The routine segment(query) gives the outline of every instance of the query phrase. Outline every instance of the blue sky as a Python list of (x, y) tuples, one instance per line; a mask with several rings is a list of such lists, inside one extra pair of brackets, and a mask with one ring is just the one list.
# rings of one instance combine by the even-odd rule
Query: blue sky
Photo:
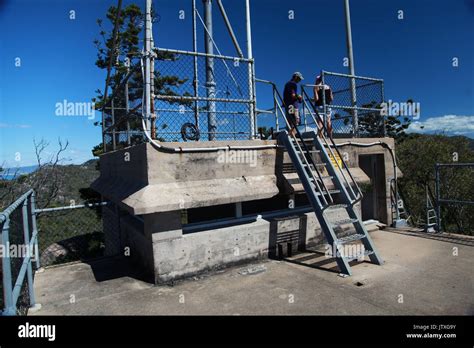
[[(34, 164), (33, 138), (51, 141), (50, 151), (54, 151), (58, 137), (69, 140), (68, 156), (73, 164), (92, 158), (90, 149), (100, 142), (100, 128), (92, 126), (95, 121), (85, 116), (65, 117), (55, 116), (55, 104), (64, 100), (76, 102), (89, 102), (96, 89), (104, 86), (105, 72), (95, 67), (96, 50), (92, 42), (98, 35), (97, 18), (103, 18), (108, 7), (117, 3), (111, 0), (0, 0), (0, 29), (2, 33), (0, 45), (0, 162), (10, 167)], [(385, 79), (385, 94), (387, 99), (401, 102), (411, 98), (421, 103), (421, 118), (413, 124), (412, 131), (463, 134), (474, 138), (474, 1), (468, 0), (351, 0), (351, 11), (356, 74)], [(342, 65), (346, 54), (343, 0), (251, 0), (253, 43), (257, 77), (274, 81), (282, 87), (293, 71), (300, 70), (310, 81), (321, 69), (346, 73), (348, 68)], [(190, 0), (153, 0), (160, 19), (153, 27), (156, 46), (188, 50), (192, 49)], [(245, 48), (244, 0), (223, 0), (241, 46)], [(215, 11), (215, 39), (223, 54), (235, 55), (234, 51), (216, 7)], [(270, 97), (265, 89), (257, 89), (258, 106), (265, 107)], [(201, 51), (203, 47), (203, 34), (200, 28), (198, 36)], [(453, 57), (458, 57), (459, 67), (452, 67)], [(182, 21), (178, 15), (183, 8), (186, 18)], [(403, 10), (404, 20), (398, 19), (398, 10)], [(294, 19), (287, 18), (290, 10), (294, 10)], [(75, 11), (75, 19), (69, 19), (71, 9)], [(144, 6), (144, 0), (137, 0), (140, 6)], [(198, 0), (198, 9), (202, 10), (202, 3)], [(18, 57), (22, 65), (16, 66)]]

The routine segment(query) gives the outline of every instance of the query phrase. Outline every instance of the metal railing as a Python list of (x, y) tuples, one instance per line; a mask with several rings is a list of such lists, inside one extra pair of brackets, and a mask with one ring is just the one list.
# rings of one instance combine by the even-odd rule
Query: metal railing
[[(341, 162), (337, 161), (335, 168), (337, 173), (342, 179), (342, 186), (353, 204), (359, 202), (363, 196), (360, 188), (339, 151), (333, 139), (325, 136), (327, 132), (326, 125), (322, 122), (316, 122), (323, 119), (302, 86), (302, 96), (303, 110), (307, 110), (307, 115), (311, 116), (310, 123), (305, 119), (305, 127), (314, 124), (316, 129), (316, 135), (320, 138), (323, 145), (323, 149), (327, 154), (333, 158), (340, 158)], [(275, 84), (269, 80), (256, 79), (256, 82), (272, 86), (273, 100), (273, 109), (263, 111), (266, 113), (274, 113), (276, 132), (280, 131), (281, 119), (285, 125), (287, 129), (291, 128), (289, 122), (283, 109), (284, 101)], [(318, 178), (317, 181), (313, 171), (311, 171), (317, 190), (322, 194), (317, 197), (322, 207), (328, 207), (334, 200), (311, 156), (307, 157), (303, 156), (303, 164), (314, 167)], [(301, 153), (307, 150), (307, 145), (303, 142), (299, 144), (294, 135), (293, 137), (296, 145)], [(300, 130), (296, 126), (296, 134), (301, 140), (302, 136)], [(262, 113), (262, 111), (257, 110), (257, 113)]]
[(331, 103), (327, 101), (325, 93), (322, 93), (322, 103), (319, 113), (323, 115), (324, 123), (327, 124), (327, 117), (331, 117), (332, 128), (334, 136), (339, 137), (378, 137), (386, 135), (385, 117), (381, 114), (382, 104), (384, 101), (384, 81), (381, 79), (323, 71), (321, 73), (321, 85), (307, 84), (303, 86), (306, 88), (320, 87), (326, 85), (330, 87), (332, 91), (334, 99)]
[[(328, 131), (327, 126), (318, 110), (305, 90), (304, 86), (302, 86), (302, 93), (304, 110), (308, 110), (311, 119), (309, 124), (314, 124), (318, 130), (319, 136), (323, 144), (323, 148), (333, 159), (340, 158), (340, 161), (335, 160), (335, 166), (336, 172), (342, 179), (341, 185), (353, 205), (362, 200), (363, 196), (362, 192), (360, 188), (348, 167), (341, 154), (332, 137), (327, 137)], [(306, 128), (308, 124), (306, 120)]]
[(34, 273), (32, 264), (34, 259), (36, 270), (40, 265), (38, 249), (38, 232), (36, 223), (35, 200), (34, 190), (30, 190), (19, 198), (0, 214), (0, 225), (2, 230), (1, 241), (3, 254), (1, 259), (2, 263), (2, 285), (3, 291), (2, 302), (2, 315), (9, 315), (26, 314), (28, 307), (33, 307), (35, 304), (35, 298), (33, 284)]
[[(147, 118), (143, 109), (143, 76), (139, 59), (126, 72), (116, 71), (117, 77), (122, 80), (118, 82), (102, 108), (103, 114), (103, 134), (104, 148), (106, 152), (119, 149), (146, 141), (141, 121), (144, 120), (153, 139), (160, 142), (170, 142), (220, 140), (236, 140), (253, 139), (256, 133), (255, 112), (255, 92), (253, 74), (253, 59), (162, 48), (155, 48), (155, 84), (153, 94), (152, 117)], [(213, 78), (212, 85), (206, 82), (206, 62), (209, 58), (213, 60), (212, 74)]]

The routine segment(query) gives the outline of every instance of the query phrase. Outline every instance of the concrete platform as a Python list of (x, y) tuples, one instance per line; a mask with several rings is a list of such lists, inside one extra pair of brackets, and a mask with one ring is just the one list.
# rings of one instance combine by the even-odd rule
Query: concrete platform
[(36, 315), (236, 315), (474, 315), (474, 237), (450, 235), (428, 235), (414, 231), (388, 229), (370, 234), (386, 263), (382, 267), (365, 262), (353, 265), (353, 277), (341, 278), (334, 267), (335, 263), (316, 251), (305, 252), (283, 261), (268, 261), (239, 266), (178, 282), (173, 286), (156, 286), (138, 279), (139, 275), (127, 268), (124, 260), (105, 258), (88, 264), (78, 263), (48, 268), (36, 274), (35, 283), (37, 300), (43, 307), (32, 315)]

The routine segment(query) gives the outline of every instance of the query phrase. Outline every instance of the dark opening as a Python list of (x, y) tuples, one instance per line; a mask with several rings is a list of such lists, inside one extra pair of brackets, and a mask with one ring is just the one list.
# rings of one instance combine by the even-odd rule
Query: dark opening
[(385, 169), (384, 154), (372, 154), (370, 155), (359, 155), (359, 166), (370, 179), (370, 184), (360, 184), (364, 196), (362, 202), (362, 219), (367, 220), (374, 219), (387, 224), (386, 198)]

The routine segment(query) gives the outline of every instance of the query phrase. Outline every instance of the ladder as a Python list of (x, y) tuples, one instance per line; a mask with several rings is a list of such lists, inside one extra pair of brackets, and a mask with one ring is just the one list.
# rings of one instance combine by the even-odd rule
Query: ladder
[[(373, 242), (360, 217), (353, 207), (362, 200), (362, 193), (332, 139), (330, 143), (323, 133), (320, 138), (314, 130), (302, 133), (296, 128), (296, 136), (292, 136), (286, 131), (280, 131), (277, 137), (278, 142), (284, 145), (295, 168), (328, 243), (331, 247), (332, 255), (335, 259), (342, 275), (349, 276), (353, 274), (349, 262), (356, 260), (363, 260), (367, 255), (372, 263), (380, 266), (383, 262), (376, 249)], [(316, 118), (320, 115), (303, 89), (303, 101), (310, 111), (308, 104), (312, 106), (310, 113), (315, 125), (317, 125)], [(343, 226), (350, 227), (349, 233), (345, 231), (341, 232)], [(285, 115), (279, 103), (276, 104), (281, 113)], [(320, 156), (320, 162), (316, 163), (314, 156)], [(328, 188), (330, 182), (333, 188)], [(288, 122), (284, 116), (284, 118), (289, 128)], [(281, 97), (277, 91), (280, 101)]]
[(395, 179), (391, 179), (390, 184), (391, 199), (392, 217), (392, 223), (393, 227), (397, 227), (408, 226), (408, 222), (411, 218), (410, 214), (409, 214), (404, 202), (403, 197), (401, 193), (400, 187)]
[(428, 233), (438, 232), (436, 231), (437, 221), (437, 215), (436, 210), (433, 204), (430, 195), (431, 197), (431, 191), (428, 185), (428, 183), (427, 182), (425, 186), (426, 202), (426, 220), (424, 226), (424, 231)]

